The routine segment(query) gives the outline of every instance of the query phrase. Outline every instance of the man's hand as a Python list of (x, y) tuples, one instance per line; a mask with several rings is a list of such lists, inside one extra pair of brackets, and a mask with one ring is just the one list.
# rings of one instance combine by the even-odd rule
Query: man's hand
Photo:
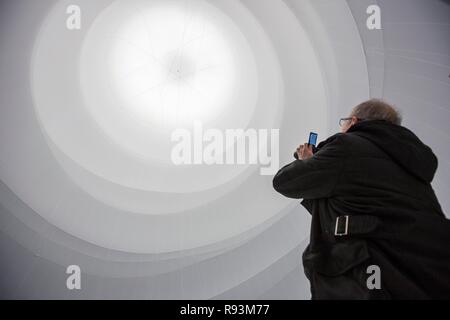
[(297, 149), (298, 160), (305, 160), (310, 158), (313, 156), (313, 152), (312, 145), (308, 145), (308, 143), (304, 143), (306, 144), (300, 145)]

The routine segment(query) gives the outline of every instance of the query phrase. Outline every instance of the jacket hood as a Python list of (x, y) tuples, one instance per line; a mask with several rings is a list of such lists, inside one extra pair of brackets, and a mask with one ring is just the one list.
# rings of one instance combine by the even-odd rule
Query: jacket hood
[(369, 120), (356, 123), (346, 133), (360, 136), (369, 140), (380, 148), (396, 162), (411, 174), (423, 181), (429, 183), (432, 181), (438, 165), (438, 161), (431, 148), (426, 145), (411, 131), (405, 127), (393, 124), (383, 120)]

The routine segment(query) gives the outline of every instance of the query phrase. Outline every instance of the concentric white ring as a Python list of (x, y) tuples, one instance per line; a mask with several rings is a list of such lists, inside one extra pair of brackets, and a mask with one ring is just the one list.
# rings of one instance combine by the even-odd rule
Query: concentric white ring
[[(204, 1), (152, 1), (132, 0), (114, 2), (97, 16), (84, 41), (80, 62), (81, 86), (85, 97), (84, 106), (107, 135), (124, 150), (143, 159), (165, 166), (170, 165), (170, 133), (177, 128), (190, 128), (195, 121), (200, 121), (207, 127), (219, 122), (223, 127), (229, 127), (233, 124), (245, 127), (254, 113), (257, 102), (258, 88), (257, 68), (254, 55), (245, 38), (233, 21), (218, 9)], [(224, 114), (228, 114), (229, 124), (225, 124)]]
[[(100, 117), (91, 115), (98, 107), (114, 106), (104, 102), (107, 96), (87, 93), (80, 95), (87, 88), (100, 88), (105, 82), (98, 78), (98, 82), (86, 87), (88, 71), (83, 65), (86, 57), (91, 63), (92, 70), (107, 65), (95, 57), (108, 51), (112, 37), (98, 40), (96, 50), (90, 50), (89, 36), (96, 40), (96, 19), (112, 7), (89, 2), (94, 19), (85, 26), (86, 30), (77, 36), (67, 37), (67, 31), (62, 33), (56, 28), (58, 7), (48, 18), (41, 32), (47, 37), (38, 37), (34, 58), (33, 88), (35, 105), (41, 126), (53, 154), (70, 179), (67, 188), (62, 188), (63, 182), (56, 170), (54, 179), (48, 181), (43, 191), (53, 193), (64, 199), (56, 212), (49, 210), (48, 193), (36, 204), (33, 199), (26, 199), (29, 204), (49, 221), (72, 235), (104, 247), (131, 252), (154, 253), (182, 250), (207, 246), (235, 237), (273, 217), (290, 203), (280, 198), (271, 190), (271, 176), (260, 176), (256, 166), (198, 166), (177, 168), (164, 162), (164, 157), (170, 155), (170, 146), (165, 144), (166, 150), (154, 148), (155, 158), (150, 159), (126, 149), (99, 124)], [(325, 135), (326, 127), (322, 120), (326, 117), (326, 91), (318, 61), (307, 35), (283, 1), (270, 1), (270, 10), (261, 8), (255, 3), (246, 3), (245, 7), (240, 2), (218, 1), (213, 5), (231, 19), (239, 31), (233, 39), (244, 39), (251, 50), (257, 72), (256, 83), (243, 83), (236, 89), (247, 94), (254, 85), (258, 87), (256, 104), (247, 104), (234, 98), (239, 113), (230, 112), (230, 106), (209, 123), (211, 127), (220, 129), (235, 128), (269, 129), (283, 127), (298, 128), (298, 135), (280, 136), (281, 163), (286, 161), (299, 136), (305, 136), (311, 127)], [(283, 21), (267, 23), (271, 18), (268, 11), (285, 16)], [(80, 54), (80, 65), (70, 66), (65, 61), (75, 61)], [(278, 36), (295, 32), (295, 40)], [(92, 71), (92, 77), (104, 77), (105, 73)], [(247, 63), (247, 68), (237, 68), (237, 72), (246, 73), (251, 63)], [(254, 200), (255, 193), (265, 200), (264, 204)], [(53, 44), (56, 38), (65, 44), (55, 48)], [(55, 89), (65, 91), (65, 95), (54, 95)], [(149, 143), (148, 135), (142, 134), (142, 142)], [(111, 112), (102, 112), (100, 116), (111, 117)], [(283, 119), (282, 115), (286, 106), (291, 106)], [(83, 71), (79, 79), (77, 71), (79, 66)], [(61, 66), (48, 69), (50, 63)], [(112, 10), (121, 15), (125, 10)], [(116, 124), (125, 119), (114, 118)], [(55, 61), (49, 53), (59, 56)], [(149, 128), (141, 127), (143, 133)], [(161, 126), (159, 133), (165, 133)], [(111, 27), (110, 32), (118, 31)]]

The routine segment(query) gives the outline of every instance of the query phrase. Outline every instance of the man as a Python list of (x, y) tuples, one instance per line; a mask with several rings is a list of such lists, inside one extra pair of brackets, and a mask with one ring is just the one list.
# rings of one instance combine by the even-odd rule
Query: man
[(274, 189), (288, 198), (303, 199), (301, 203), (312, 215), (310, 242), (303, 254), (303, 262), (305, 273), (311, 284), (312, 299), (413, 299), (450, 298), (450, 221), (446, 219), (430, 183), (437, 169), (437, 159), (430, 148), (421, 142), (415, 134), (401, 125), (401, 117), (393, 107), (380, 100), (373, 99), (363, 103), (354, 108), (349, 117), (341, 119), (342, 132), (334, 135), (319, 144), (315, 150), (306, 144), (297, 149), (298, 159), (279, 170), (273, 180)]

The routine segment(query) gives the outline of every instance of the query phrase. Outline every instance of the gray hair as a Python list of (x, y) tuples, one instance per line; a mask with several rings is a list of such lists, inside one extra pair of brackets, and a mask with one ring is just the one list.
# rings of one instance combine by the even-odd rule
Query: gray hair
[(379, 99), (372, 99), (358, 105), (352, 110), (351, 115), (361, 119), (368, 120), (384, 120), (393, 124), (400, 125), (402, 121), (402, 117), (399, 111), (393, 106)]

